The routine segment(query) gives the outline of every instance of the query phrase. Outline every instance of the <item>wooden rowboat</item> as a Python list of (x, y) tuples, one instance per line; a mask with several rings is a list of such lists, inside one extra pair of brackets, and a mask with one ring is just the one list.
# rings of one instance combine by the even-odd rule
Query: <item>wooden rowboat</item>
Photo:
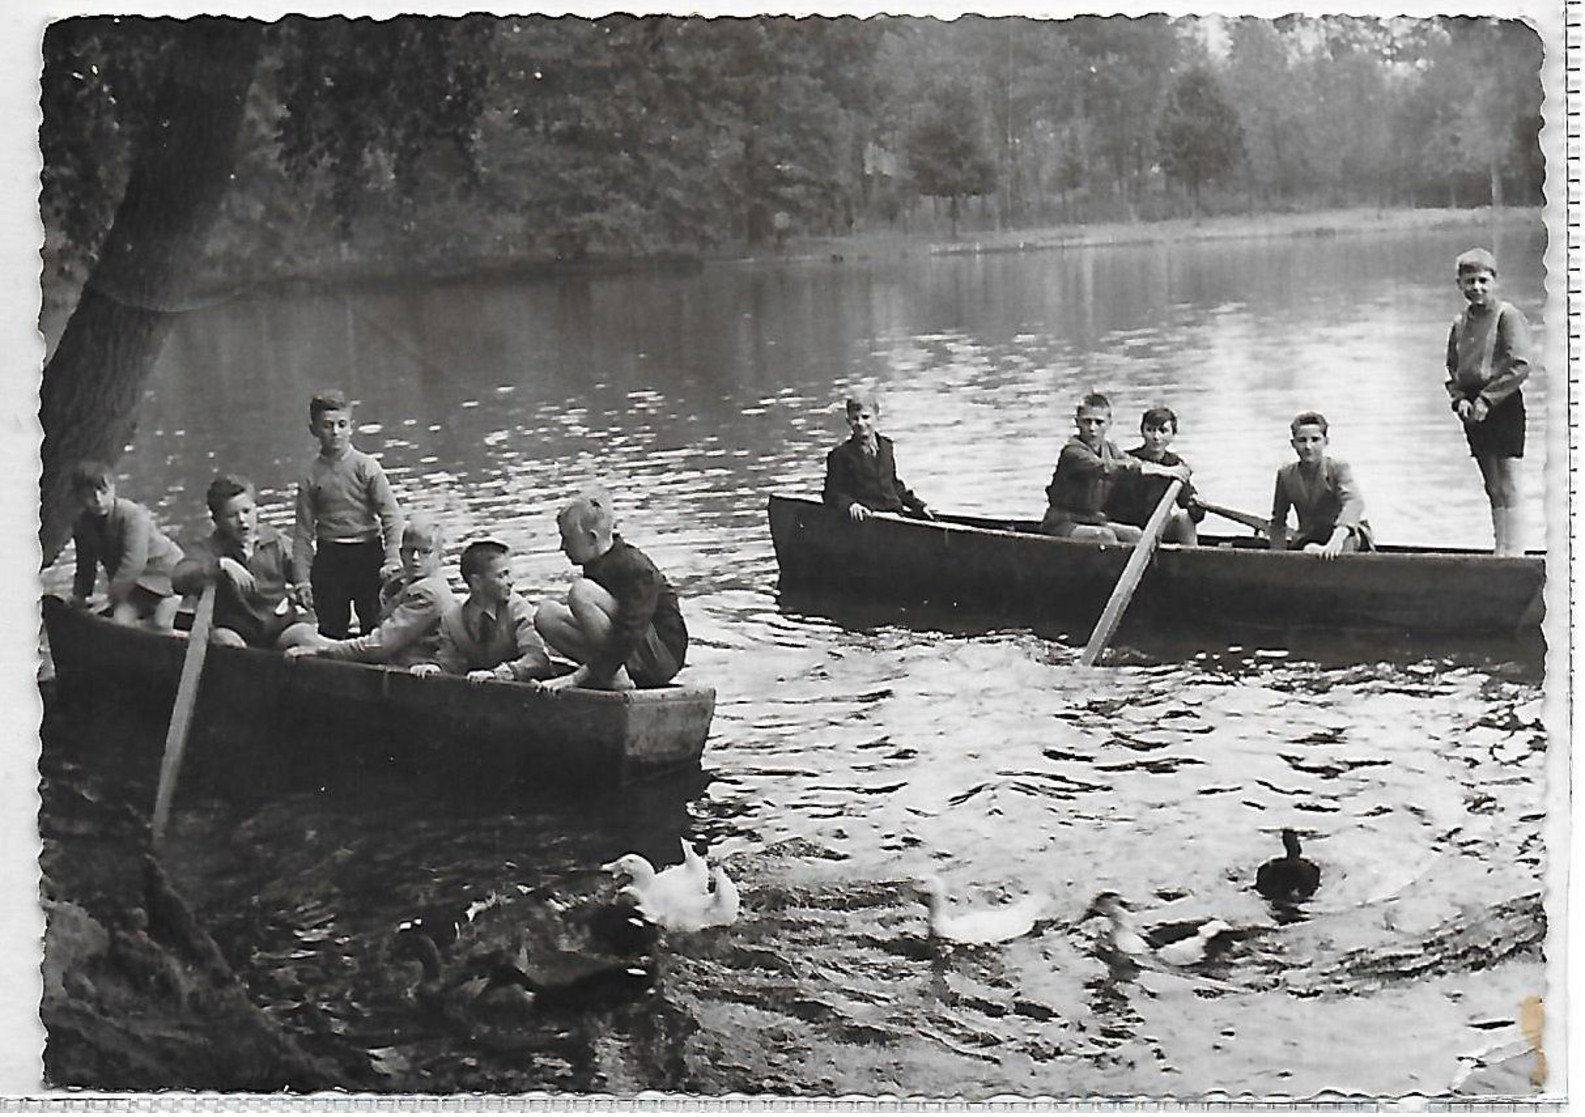
[[(1280, 629), (1313, 628), (1391, 632), (1401, 636), (1511, 634), (1539, 628), (1545, 564), (1539, 554), (1505, 557), (1475, 551), (1392, 546), (1326, 561), (1303, 552), (1271, 551), (1264, 539), (1203, 536), (1199, 547), (1161, 545), (1136, 594), (1129, 619), (1222, 623)], [(1129, 557), (1131, 546), (1062, 540), (1040, 534), (1036, 522), (944, 515), (932, 522), (882, 514), (858, 524), (815, 500), (772, 495), (768, 514), (783, 590), (851, 591), (885, 602), (989, 609), (1021, 619), (1054, 617), (1093, 624)]]
[[(684, 685), (621, 692), (574, 689), (549, 692), (509, 681), (474, 684), (457, 677), (416, 678), (405, 670), (312, 658), (294, 661), (265, 650), (214, 646), (207, 657), (194, 720), (194, 763), (263, 778), (286, 771), (315, 778), (328, 770), (397, 768), (495, 780), (524, 779), (607, 787), (698, 766), (712, 719), (716, 692), (711, 687)], [(43, 601), (44, 625), (62, 703), (112, 705), (118, 715), (140, 715), (161, 725), (170, 715), (186, 644), (185, 636), (124, 627), (47, 595)]]

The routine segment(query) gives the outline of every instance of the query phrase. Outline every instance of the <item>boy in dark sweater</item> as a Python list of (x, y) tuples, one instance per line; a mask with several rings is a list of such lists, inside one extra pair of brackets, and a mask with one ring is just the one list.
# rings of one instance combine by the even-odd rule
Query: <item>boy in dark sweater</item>
[[(1158, 475), (1124, 473), (1120, 475), (1107, 499), (1105, 510), (1108, 520), (1143, 528), (1156, 508), (1172, 479)], [(1178, 430), (1178, 421), (1174, 412), (1168, 407), (1153, 407), (1144, 412), (1140, 423), (1141, 445), (1126, 452), (1129, 456), (1168, 467), (1180, 465), (1183, 459), (1169, 448)], [(1162, 536), (1163, 541), (1191, 545), (1197, 544), (1197, 523), (1204, 518), (1205, 510), (1195, 499), (1192, 483), (1185, 481), (1179, 492), (1174, 510)]]
[(925, 505), (897, 476), (892, 441), (878, 433), (874, 426), (879, 416), (878, 406), (872, 398), (848, 398), (844, 404), (851, 437), (828, 453), (823, 499), (827, 506), (846, 512), (853, 522), (862, 522), (874, 511), (905, 513), (929, 519), (934, 518)]
[(542, 683), (551, 690), (572, 686), (606, 689), (661, 686), (674, 677), (684, 664), (688, 637), (676, 594), (665, 577), (647, 557), (617, 534), (608, 496), (601, 491), (579, 495), (557, 514), (562, 551), (584, 574), (570, 588), (565, 602), (546, 602), (536, 611), (534, 626), (548, 647), (580, 665), (574, 672)]

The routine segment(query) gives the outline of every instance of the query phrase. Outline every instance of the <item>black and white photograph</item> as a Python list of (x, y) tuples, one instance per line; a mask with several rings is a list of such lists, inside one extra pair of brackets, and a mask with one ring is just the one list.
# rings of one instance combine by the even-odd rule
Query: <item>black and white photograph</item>
[(1177, 11), (753, 12), (209, 11), (74, 6), (11, 21), (32, 64), (19, 113), (25, 268), (9, 272), (23, 338), (10, 375), (11, 640), (15, 802), (27, 874), (3, 882), (33, 980), (12, 994), (39, 1035), (6, 1042), (37, 1066), (15, 1095), (123, 1100), (190, 1094), (710, 1102), (964, 1103), (1560, 1105), (1567, 1095), (1563, 925), (1570, 808), (1570, 436), (1561, 11)]

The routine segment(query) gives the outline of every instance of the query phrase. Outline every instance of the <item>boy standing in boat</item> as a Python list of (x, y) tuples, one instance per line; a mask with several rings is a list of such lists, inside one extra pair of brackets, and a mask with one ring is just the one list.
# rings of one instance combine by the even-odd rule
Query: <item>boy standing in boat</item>
[(1446, 353), (1447, 380), (1445, 385), (1454, 414), (1462, 421), (1470, 450), (1481, 471), (1490, 504), (1496, 554), (1520, 554), (1519, 464), (1524, 452), (1526, 417), (1521, 386), (1529, 374), (1529, 327), (1522, 311), (1496, 297), (1497, 271), (1495, 258), (1486, 249), (1474, 248), (1460, 255), (1456, 261), (1457, 282), (1468, 305), (1451, 326)]
[[(1105, 505), (1105, 514), (1109, 521), (1143, 528), (1155, 510), (1170, 483), (1170, 478), (1124, 473), (1118, 478)], [(1140, 423), (1141, 445), (1128, 451), (1129, 456), (1168, 467), (1183, 464), (1182, 460), (1170, 447), (1179, 427), (1177, 417), (1170, 408), (1159, 406), (1145, 410)], [(1191, 545), (1197, 544), (1197, 523), (1204, 518), (1205, 510), (1195, 499), (1193, 485), (1186, 481), (1180, 489), (1174, 509), (1162, 535), (1163, 541)]]
[(307, 655), (407, 667), (420, 662), (433, 662), (438, 648), (440, 617), (455, 601), (442, 572), (443, 538), (439, 524), (428, 515), (413, 515), (404, 528), (399, 549), (404, 573), (387, 585), (383, 593), (384, 605), (379, 623), (370, 632), (352, 639), (330, 640), (316, 633), (311, 643), (286, 649), (288, 658)]
[(307, 591), (324, 636), (339, 640), (349, 635), (351, 611), (356, 608), (361, 632), (369, 633), (379, 619), (381, 585), (402, 568), (397, 546), (402, 536), (402, 515), (379, 461), (352, 446), (352, 407), (343, 394), (333, 390), (320, 393), (311, 400), (309, 429), (320, 446), (298, 488), (293, 548), (300, 572), (308, 573), (308, 586), (298, 585), (299, 592)]
[(575, 672), (549, 680), (544, 686), (554, 689), (572, 686), (608, 689), (659, 686), (669, 681), (683, 666), (689, 638), (674, 590), (649, 558), (618, 535), (607, 495), (602, 492), (580, 494), (557, 514), (562, 551), (584, 573), (570, 588), (565, 602), (545, 602), (535, 615), (535, 627), (548, 646), (580, 665)]
[(538, 680), (554, 673), (534, 624), (533, 612), (527, 602), (515, 592), (508, 546), (496, 540), (480, 540), (469, 544), (462, 552), (459, 568), (470, 595), (463, 603), (450, 605), (441, 617), (435, 661), (414, 664), (410, 669), (413, 675), (426, 676), (441, 673), (466, 676), (469, 682)]
[(317, 627), (313, 614), (305, 608), (304, 594), (291, 588), (299, 581), (288, 540), (272, 528), (258, 523), (255, 488), (247, 479), (221, 474), (209, 484), (205, 497), (214, 525), (213, 533), (189, 547), (171, 578), (177, 593), (195, 594), (213, 581), (217, 585), (211, 633), (211, 643), (264, 648), (282, 648), (313, 640)]
[[(1301, 549), (1331, 560), (1341, 553), (1371, 550), (1371, 532), (1364, 518), (1364, 501), (1346, 462), (1327, 456), (1328, 426), (1325, 417), (1315, 412), (1303, 412), (1290, 423), (1291, 442), (1299, 461), (1278, 468), (1271, 520), (1271, 549)], [(1298, 533), (1290, 542), (1286, 521), (1291, 507), (1298, 520)]]
[(1062, 538), (1106, 543), (1135, 542), (1143, 535), (1139, 526), (1109, 521), (1105, 509), (1114, 484), (1126, 476), (1177, 479), (1187, 483), (1191, 471), (1181, 460), (1169, 465), (1124, 454), (1105, 436), (1111, 420), (1111, 406), (1106, 396), (1094, 392), (1083, 397), (1075, 415), (1076, 432), (1063, 447), (1047, 492), (1048, 506), (1040, 531)]
[(150, 512), (140, 504), (117, 496), (114, 477), (107, 464), (84, 460), (72, 470), (71, 490), (82, 509), (73, 527), (76, 560), (71, 603), (78, 608), (86, 607), (97, 577), (98, 566), (103, 564), (108, 578), (107, 592), (112, 620), (125, 625), (143, 624), (158, 630), (171, 630), (181, 600), (172, 590), (171, 575), (182, 551), (157, 528)]
[(845, 511), (853, 522), (862, 522), (874, 511), (902, 513), (933, 519), (926, 505), (897, 477), (893, 442), (877, 431), (875, 425), (879, 415), (878, 403), (871, 397), (846, 399), (844, 408), (852, 436), (828, 453), (822, 500), (827, 506)]

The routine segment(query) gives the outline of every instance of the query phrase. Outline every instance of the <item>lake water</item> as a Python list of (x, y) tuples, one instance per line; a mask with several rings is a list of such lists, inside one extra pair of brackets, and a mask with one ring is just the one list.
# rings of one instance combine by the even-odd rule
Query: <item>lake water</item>
[[(764, 512), (771, 491), (817, 492), (824, 452), (846, 435), (838, 402), (851, 389), (878, 389), (903, 478), (937, 508), (1035, 517), (1078, 396), (1095, 387), (1110, 393), (1125, 445), (1144, 406), (1168, 402), (1206, 499), (1264, 514), (1294, 413), (1314, 407), (1333, 421), (1332, 452), (1353, 464), (1381, 540), (1489, 547), (1487, 503), (1442, 389), (1445, 333), (1460, 304), (1450, 260), (1490, 232), (1476, 227), (1411, 234), (715, 267), (699, 272), (356, 290), (308, 287), (225, 302), (185, 317), (151, 386), (124, 487), (178, 530), (203, 530), (202, 488), (217, 467), (253, 476), (269, 517), (284, 527), (297, 474), (312, 452), (303, 407), (315, 387), (334, 383), (360, 400), (359, 444), (380, 456), (406, 506), (438, 512), (456, 541), (489, 531), (515, 546), (519, 585), (533, 601), (563, 589), (571, 572), (556, 549), (555, 508), (585, 481), (614, 490), (623, 530), (673, 578), (694, 637), (687, 676), (720, 692), (703, 779), (612, 797), (519, 800), (380, 785), (245, 805), (189, 794), (172, 841), (180, 871), (261, 1000), (297, 1033), (403, 1089), (964, 1095), (1400, 1093), (1446, 1089), (1465, 1054), (1508, 1038), (1520, 998), (1545, 991), (1535, 919), (1541, 880), (1545, 750), (1539, 661), (1508, 650), (1288, 649), (1223, 644), (1164, 659), (1145, 645), (1120, 668), (1085, 672), (1056, 634), (970, 624), (910, 625), (887, 609), (784, 607)], [(429, 1016), (402, 1001), (385, 951), (396, 923), (426, 908), (546, 885), (575, 893), (586, 869), (631, 848), (673, 862), (682, 835), (724, 860), (744, 892), (737, 925), (667, 942), (653, 999), (524, 1024), (513, 1036)], [(1100, 923), (1071, 924), (1103, 888), (1126, 895), (1144, 921), (1214, 914), (1259, 930), (1212, 970), (1116, 969), (1098, 948)], [(1053, 896), (1059, 924), (1002, 948), (944, 954), (926, 949), (924, 912), (906, 882), (936, 871), (959, 901), (985, 904), (1033, 890)], [(1297, 828), (1325, 877), (1305, 920), (1280, 924), (1249, 886), (1284, 825)], [(1503, 227), (1504, 292), (1544, 336), (1540, 227)], [(1528, 545), (1539, 546), (1549, 379), (1529, 382)]]

